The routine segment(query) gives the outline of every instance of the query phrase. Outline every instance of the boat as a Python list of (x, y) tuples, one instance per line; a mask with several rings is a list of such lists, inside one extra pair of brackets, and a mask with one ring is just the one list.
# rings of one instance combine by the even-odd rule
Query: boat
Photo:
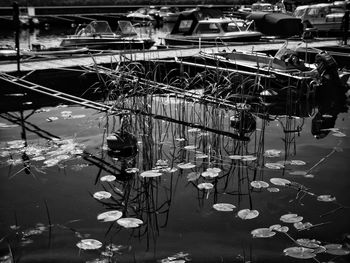
[(107, 21), (99, 20), (95, 20), (91, 22), (85, 27), (81, 28), (78, 27), (74, 35), (69, 35), (62, 40), (59, 47), (86, 47), (92, 50), (113, 50), (136, 49), (140, 50), (144, 49), (148, 49), (154, 45), (155, 41), (148, 36), (139, 36), (135, 29), (130, 21), (118, 21), (118, 29), (114, 32), (112, 31), (110, 26)]
[(196, 8), (196, 9), (181, 12), (171, 32), (164, 37), (165, 45), (168, 46), (194, 46), (219, 45), (228, 44), (234, 42), (242, 42), (257, 41), (261, 38), (262, 34), (259, 32), (251, 30), (252, 26), (252, 22), (247, 24), (244, 20), (221, 17), (209, 12), (204, 12), (201, 10)]
[(253, 12), (247, 16), (247, 20), (254, 21), (257, 30), (267, 36), (288, 37), (299, 35), (301, 35), (303, 31), (303, 26), (300, 18), (295, 17), (292, 15), (286, 13), (276, 12)]
[(261, 77), (261, 83), (264, 88), (258, 91), (262, 97), (285, 95), (286, 92), (293, 91), (300, 95), (310, 96), (316, 89), (316, 82), (313, 81), (317, 75), (317, 69), (316, 65), (306, 63), (298, 57), (296, 51), (288, 48), (287, 44), (284, 44), (277, 53), (273, 56), (258, 52), (251, 52), (239, 51), (214, 53), (214, 54), (202, 52), (199, 53), (199, 57), (207, 63), (205, 64), (226, 69), (230, 69), (237, 70), (243, 74), (245, 72), (250, 75), (258, 73)]
[(1, 45), (0, 48), (0, 61), (7, 60), (12, 60), (17, 58), (17, 53), (16, 49), (9, 45)]
[(21, 55), (24, 57), (67, 57), (75, 55), (83, 54), (87, 54), (90, 50), (86, 47), (64, 47), (60, 46), (56, 47), (47, 47), (41, 44), (32, 44), (32, 48), (29, 50), (21, 50)]

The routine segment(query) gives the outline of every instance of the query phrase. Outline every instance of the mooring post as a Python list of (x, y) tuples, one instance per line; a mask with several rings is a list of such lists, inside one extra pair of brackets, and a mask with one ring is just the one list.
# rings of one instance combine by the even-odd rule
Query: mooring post
[(17, 2), (13, 2), (13, 23), (15, 31), (15, 46), (17, 54), (16, 58), (17, 60), (17, 71), (20, 72), (20, 44), (19, 40), (20, 28), (19, 11), (19, 7)]

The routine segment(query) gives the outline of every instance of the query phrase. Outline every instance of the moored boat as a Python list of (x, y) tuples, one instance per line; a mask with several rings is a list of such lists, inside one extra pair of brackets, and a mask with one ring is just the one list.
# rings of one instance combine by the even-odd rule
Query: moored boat
[(225, 43), (257, 41), (261, 38), (262, 34), (259, 32), (251, 30), (252, 23), (247, 24), (244, 20), (225, 18), (210, 14), (211, 13), (203, 13), (201, 10), (195, 9), (193, 10), (181, 12), (178, 19), (175, 24), (172, 31), (164, 39), (166, 46), (187, 46), (210, 45), (221, 45)]
[(148, 49), (153, 46), (155, 42), (148, 36), (139, 36), (135, 29), (130, 21), (118, 21), (118, 28), (116, 32), (112, 31), (107, 21), (93, 21), (84, 28), (78, 29), (74, 35), (70, 35), (63, 39), (60, 45), (62, 47), (87, 47), (94, 50), (110, 50), (133, 49)]

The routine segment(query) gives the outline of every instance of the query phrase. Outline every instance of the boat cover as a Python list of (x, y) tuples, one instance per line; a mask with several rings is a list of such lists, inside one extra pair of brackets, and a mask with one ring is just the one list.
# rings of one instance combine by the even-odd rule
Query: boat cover
[(254, 20), (255, 24), (257, 30), (266, 35), (287, 37), (301, 34), (303, 29), (301, 19), (287, 14), (282, 13), (260, 12), (253, 12), (246, 18), (250, 20)]

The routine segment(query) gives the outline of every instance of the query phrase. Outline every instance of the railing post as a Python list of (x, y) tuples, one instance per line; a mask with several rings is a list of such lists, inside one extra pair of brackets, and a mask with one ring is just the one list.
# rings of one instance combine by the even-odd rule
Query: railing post
[(13, 2), (13, 22), (15, 33), (15, 46), (17, 53), (17, 71), (20, 72), (20, 44), (19, 40), (20, 28), (19, 11), (19, 7), (17, 2)]

